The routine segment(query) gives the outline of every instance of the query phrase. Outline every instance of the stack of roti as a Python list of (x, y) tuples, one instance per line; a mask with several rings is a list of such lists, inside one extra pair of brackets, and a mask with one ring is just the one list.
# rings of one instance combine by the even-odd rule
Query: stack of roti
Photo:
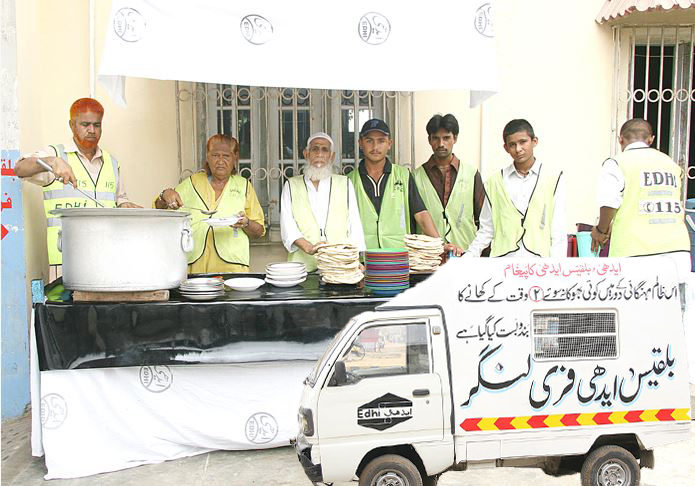
[(356, 246), (349, 244), (336, 244), (320, 243), (315, 255), (319, 272), (324, 282), (336, 284), (355, 284), (361, 281), (364, 276), (359, 264), (359, 252)]
[(415, 234), (405, 234), (404, 241), (408, 251), (410, 268), (411, 272), (433, 272), (440, 266), (442, 253), (444, 248), (441, 238), (436, 238), (425, 235)]

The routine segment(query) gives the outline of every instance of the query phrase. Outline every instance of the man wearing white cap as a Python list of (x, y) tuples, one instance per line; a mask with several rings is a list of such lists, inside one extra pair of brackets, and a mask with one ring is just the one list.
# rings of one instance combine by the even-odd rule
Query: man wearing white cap
[(335, 154), (333, 141), (329, 135), (323, 132), (317, 132), (308, 139), (304, 155), (306, 162), (304, 174), (290, 178), (283, 187), (281, 202), (281, 234), (284, 245), (288, 251), (288, 261), (297, 261), (305, 263), (308, 271), (314, 271), (317, 267), (314, 255), (318, 243), (324, 241), (331, 243), (351, 243), (361, 251), (365, 250), (364, 235), (353, 185), (346, 176), (334, 174), (333, 169)]

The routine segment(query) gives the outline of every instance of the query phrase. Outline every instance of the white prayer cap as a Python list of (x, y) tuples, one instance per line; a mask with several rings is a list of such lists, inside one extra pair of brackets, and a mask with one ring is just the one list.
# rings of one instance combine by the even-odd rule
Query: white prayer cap
[(334, 150), (334, 143), (331, 137), (327, 133), (323, 132), (317, 132), (313, 134), (312, 134), (307, 141), (307, 148), (309, 147), (312, 141), (316, 139), (321, 138), (328, 140), (330, 142), (330, 146), (332, 153)]

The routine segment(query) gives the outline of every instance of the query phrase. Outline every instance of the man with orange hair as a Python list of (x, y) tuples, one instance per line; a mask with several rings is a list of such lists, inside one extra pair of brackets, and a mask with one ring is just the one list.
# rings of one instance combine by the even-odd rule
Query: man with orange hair
[[(71, 105), (69, 125), (73, 135), (71, 142), (63, 145), (51, 145), (42, 150), (22, 156), (15, 166), (15, 174), (43, 187), (44, 207), (48, 223), (47, 234), (49, 264), (51, 268), (51, 279), (56, 278), (61, 273), (58, 267), (62, 262), (62, 256), (57, 247), (57, 237), (60, 226), (60, 219), (50, 214), (50, 210), (62, 208), (97, 207), (95, 203), (76, 190), (75, 186), (91, 194), (105, 207), (141, 207), (129, 201), (125, 192), (118, 162), (112, 155), (98, 146), (102, 131), (103, 106), (96, 100), (89, 98), (80, 98)], [(53, 174), (37, 162), (39, 159), (52, 168)]]

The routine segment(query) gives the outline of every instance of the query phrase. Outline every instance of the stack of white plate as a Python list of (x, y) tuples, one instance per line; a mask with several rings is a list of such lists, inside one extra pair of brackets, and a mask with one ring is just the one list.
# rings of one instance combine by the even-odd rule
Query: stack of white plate
[(179, 287), (179, 290), (182, 296), (186, 297), (187, 299), (201, 301), (212, 300), (223, 295), (224, 295), (223, 282), (221, 279), (215, 278), (200, 277), (185, 280)]
[(281, 262), (279, 263), (271, 263), (266, 266), (266, 277), (265, 281), (270, 284), (277, 287), (291, 287), (300, 284), (306, 280), (307, 274), (304, 263), (298, 262)]

